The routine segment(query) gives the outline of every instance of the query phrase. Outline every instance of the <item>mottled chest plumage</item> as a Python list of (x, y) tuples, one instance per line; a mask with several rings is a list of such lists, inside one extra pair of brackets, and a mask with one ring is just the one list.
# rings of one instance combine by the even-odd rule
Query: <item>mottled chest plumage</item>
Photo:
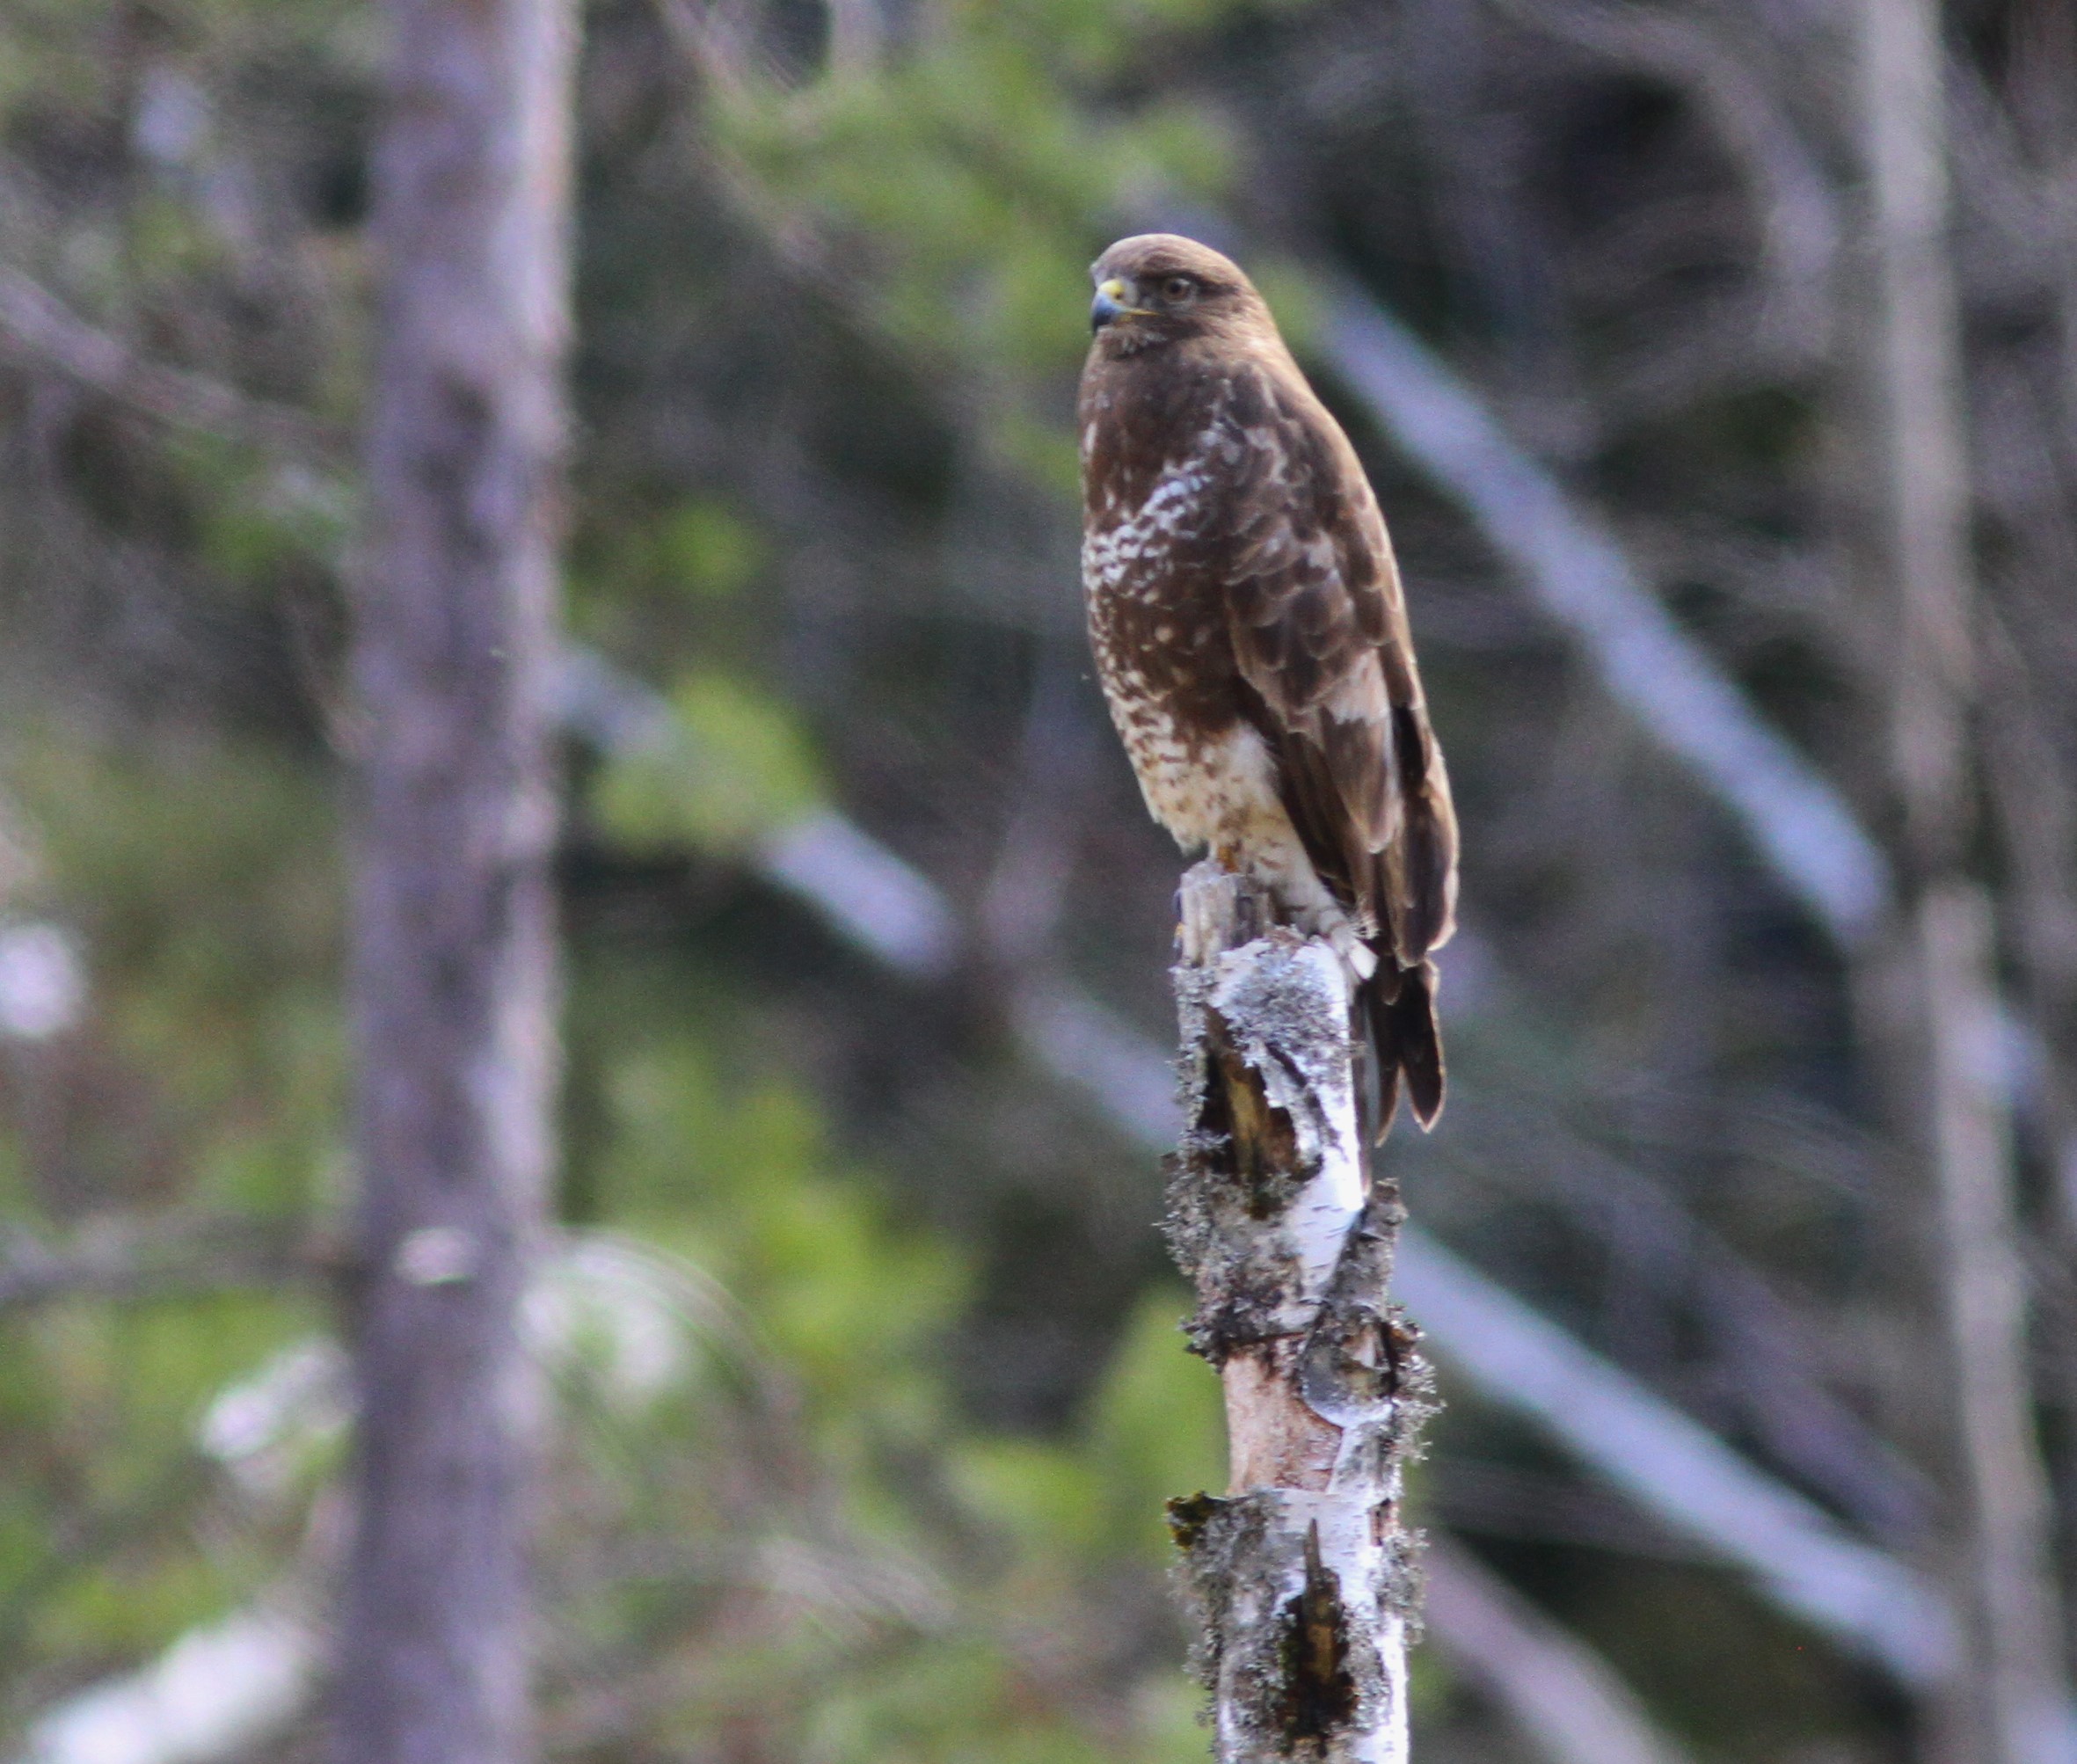
[(1222, 654), (1223, 598), (1206, 570), (1203, 542), (1207, 518), (1208, 477), (1199, 458), (1190, 456), (1174, 463), (1155, 477), (1144, 499), (1131, 506), (1114, 495), (1099, 499), (1086, 527), (1082, 550), (1082, 575), (1091, 630), (1107, 690), (1170, 698), (1201, 696), (1207, 674), (1230, 676), (1230, 654)]
[(1091, 498), (1082, 550), (1082, 574), (1094, 655), (1109, 707), (1150, 809), (1160, 822), (1185, 844), (1228, 844), (1266, 814), (1279, 812), (1262, 743), (1239, 718), (1236, 673), (1222, 587), (1215, 574), (1216, 460), (1206, 446), (1184, 450), (1156, 471)]
[(1385, 1121), (1402, 1080), (1425, 1126), (1441, 1105), (1442, 1080), (1431, 952), (1451, 934), (1457, 841), (1442, 757), (1429, 727), (1396, 571), (1382, 519), (1350, 441), (1305, 382), (1259, 295), (1231, 261), (1186, 238), (1153, 234), (1119, 241), (1095, 266), (1094, 335), (1079, 399), (1084, 501), (1083, 578), (1096, 661), (1110, 708), (1151, 812), (1184, 845), (1206, 845), (1220, 864), (1264, 884), (1286, 922), (1330, 942), (1360, 985)]

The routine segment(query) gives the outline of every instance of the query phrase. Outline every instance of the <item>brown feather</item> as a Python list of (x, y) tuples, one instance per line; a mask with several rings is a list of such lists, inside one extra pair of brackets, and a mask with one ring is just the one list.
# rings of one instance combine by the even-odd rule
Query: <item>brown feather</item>
[[(1391, 986), (1380, 985), (1384, 970), (1364, 988), (1364, 1004), (1378, 1069), (1403, 1078), (1410, 1104), (1417, 1122), (1425, 1130), (1432, 1126), (1444, 1104), (1446, 1083), (1435, 1001), (1438, 976), (1433, 962), (1425, 962), (1408, 971), (1393, 970)], [(1381, 1142), (1390, 1124), (1390, 1112), (1381, 1104), (1376, 1136)]]
[(1378, 959), (1360, 1008), (1374, 1049), (1382, 1128), (1402, 1084), (1424, 1127), (1441, 1107), (1443, 1076), (1431, 954), (1453, 931), (1458, 839), (1443, 761), (1427, 721), (1398, 574), (1382, 517), (1352, 447), (1303, 378), (1257, 292), (1232, 263), (1193, 242), (1158, 234), (1119, 243), (1096, 266), (1098, 282), (1118, 276), (1135, 295), (1129, 314), (1098, 332), (1082, 383), (1086, 582), (1100, 674), (1152, 809), (1182, 840), (1237, 845), (1241, 863), (1271, 863), (1272, 852), (1248, 849), (1247, 774), (1233, 736), (1251, 730), (1267, 754), (1275, 798), (1317, 880)]

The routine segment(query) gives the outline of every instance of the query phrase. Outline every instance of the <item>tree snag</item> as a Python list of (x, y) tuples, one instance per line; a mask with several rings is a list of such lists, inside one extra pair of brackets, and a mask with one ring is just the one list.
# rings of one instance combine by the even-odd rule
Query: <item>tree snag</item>
[(1221, 1373), (1229, 1428), (1229, 1491), (1171, 1501), (1169, 1518), (1203, 1631), (1192, 1661), (1210, 1694), (1220, 1764), (1303, 1759), (1324, 1764), (1403, 1764), (1407, 1758), (1406, 1653), (1418, 1597), (1417, 1542), (1401, 1520), (1402, 1472), (1433, 1399), (1417, 1333), (1385, 1297), (1403, 1209), (1393, 1181), (1381, 1174), (1366, 1193), (1346, 974), (1331, 947), (1272, 923), (1268, 902), (1250, 883), (1206, 862), (1188, 871), (1182, 886), (1182, 958), (1176, 969), (1187, 1127), (1169, 1187), (1168, 1241), (1199, 1296), (1190, 1344)]

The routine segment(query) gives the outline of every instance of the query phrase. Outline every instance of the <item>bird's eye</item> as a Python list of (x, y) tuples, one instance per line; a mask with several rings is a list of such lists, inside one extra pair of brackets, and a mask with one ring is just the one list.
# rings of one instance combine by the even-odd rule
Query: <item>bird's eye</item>
[(1172, 304), (1184, 304), (1190, 301), (1196, 292), (1196, 285), (1191, 277), (1177, 274), (1170, 277), (1163, 282), (1162, 290), (1164, 300)]

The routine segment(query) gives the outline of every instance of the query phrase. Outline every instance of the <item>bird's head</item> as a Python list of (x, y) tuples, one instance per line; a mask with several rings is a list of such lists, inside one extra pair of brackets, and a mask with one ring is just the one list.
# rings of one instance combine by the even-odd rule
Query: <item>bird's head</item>
[(1177, 234), (1148, 234), (1127, 237), (1111, 245), (1091, 267), (1097, 291), (1090, 313), (1097, 352), (1117, 357), (1198, 338), (1224, 336), (1239, 341), (1276, 331), (1266, 306), (1246, 275), (1226, 256)]

